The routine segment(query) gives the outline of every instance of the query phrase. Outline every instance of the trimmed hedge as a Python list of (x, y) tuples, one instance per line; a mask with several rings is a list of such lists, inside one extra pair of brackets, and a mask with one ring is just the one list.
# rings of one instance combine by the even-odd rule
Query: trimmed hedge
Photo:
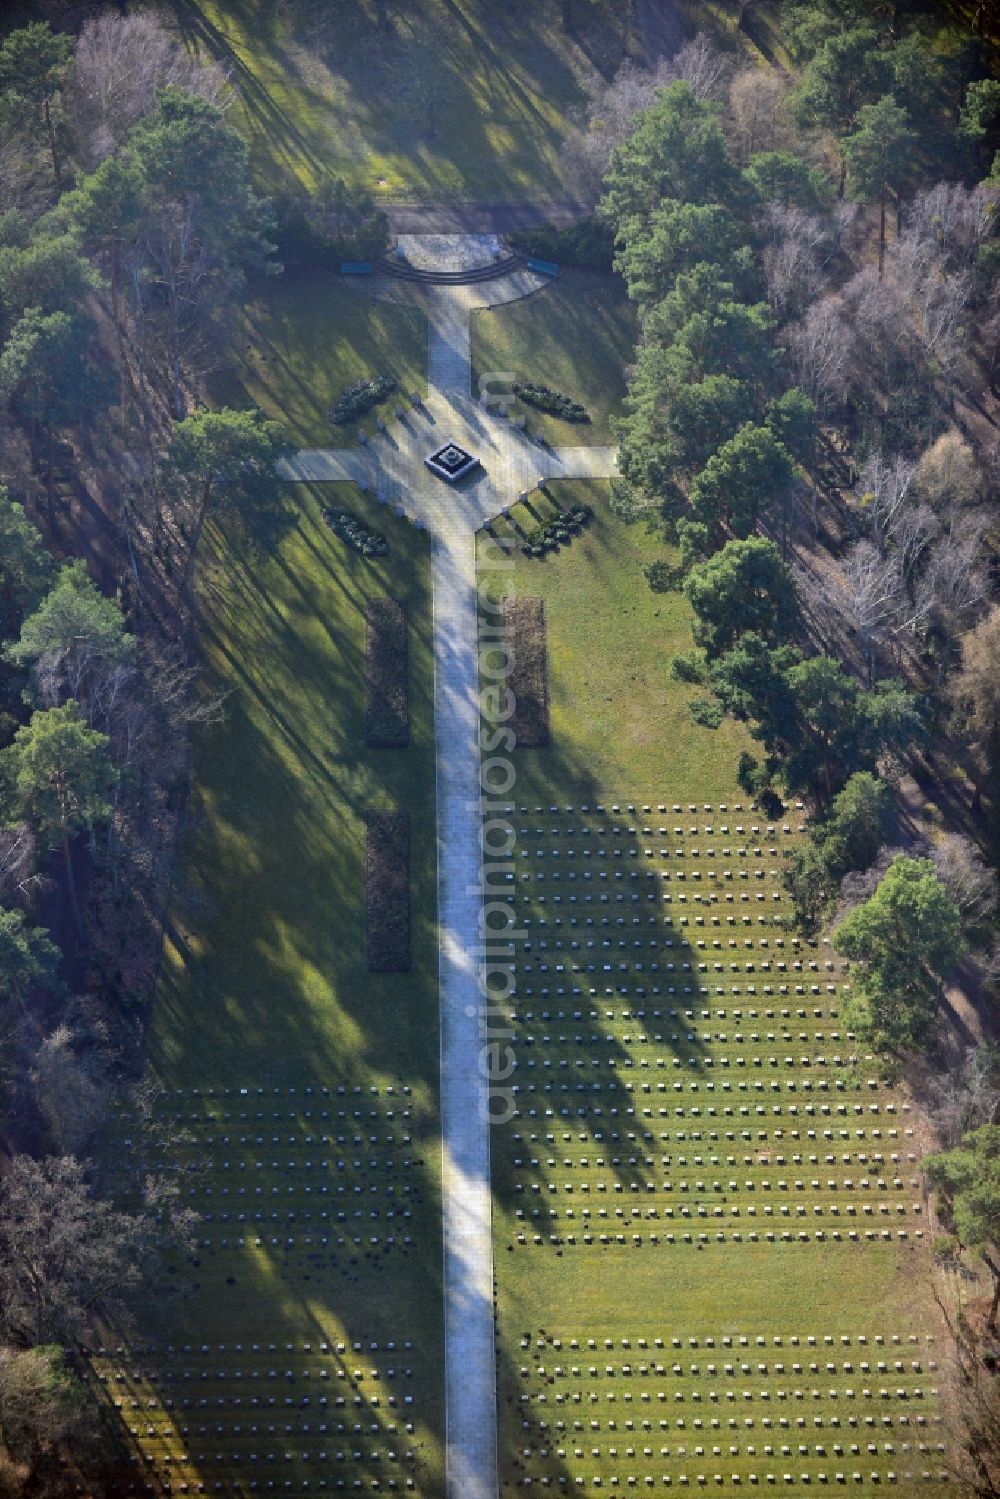
[(379, 533), (372, 531), (346, 510), (329, 508), (323, 511), (324, 518), (338, 536), (354, 549), (366, 557), (380, 557), (388, 554), (389, 548), (387, 539)]
[(553, 261), (563, 265), (586, 266), (608, 271), (612, 270), (614, 251), (614, 235), (611, 225), (589, 217), (573, 225), (561, 229), (549, 223), (536, 228), (515, 231), (508, 235), (510, 246), (526, 256)]
[(410, 830), (408, 813), (397, 809), (377, 809), (366, 813), (366, 879), (367, 913), (366, 947), (368, 971), (376, 973), (408, 972), (411, 967), (410, 900)]
[(517, 747), (539, 747), (547, 744), (549, 737), (549, 715), (544, 600), (537, 597), (507, 597), (504, 606), (504, 622), (513, 653), (513, 669), (509, 684), (515, 700), (515, 709), (511, 722)]
[(567, 395), (543, 384), (515, 381), (513, 388), (515, 395), (531, 405), (557, 416), (566, 421), (578, 423), (587, 423), (592, 419), (583, 405)]
[(404, 607), (394, 597), (371, 597), (366, 604), (366, 744), (373, 748), (401, 748), (409, 745), (409, 678), (407, 618)]
[(359, 380), (343, 391), (331, 407), (328, 415), (331, 425), (342, 425), (364, 415), (396, 390), (398, 384), (394, 376), (379, 375), (368, 379)]
[(521, 549), (525, 556), (537, 558), (570, 542), (591, 520), (593, 512), (589, 506), (577, 502), (567, 510), (557, 512), (552, 519), (531, 531)]

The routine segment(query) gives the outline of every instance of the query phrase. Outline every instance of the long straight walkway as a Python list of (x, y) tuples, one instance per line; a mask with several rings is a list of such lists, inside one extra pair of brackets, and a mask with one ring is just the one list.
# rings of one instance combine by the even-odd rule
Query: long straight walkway
[[(428, 392), (425, 404), (393, 422), (363, 450), (303, 450), (282, 467), (286, 478), (304, 480), (350, 479), (371, 485), (381, 502), (394, 505), (430, 531), (432, 543), (433, 635), (436, 759), (446, 1418), (446, 1475), (448, 1499), (495, 1499), (498, 1491), (488, 1081), (480, 1066), (484, 1043), (485, 1001), (479, 990), (480, 894), (479, 728), (476, 577), (476, 533), (542, 477), (608, 477), (615, 469), (615, 450), (605, 447), (545, 448), (472, 399), (470, 312), (486, 300), (481, 286), (433, 287), (428, 297)], [(459, 441), (481, 458), (482, 466), (465, 482), (451, 488), (425, 468), (424, 457), (445, 440)], [(539, 291), (542, 279), (522, 270), (488, 286), (492, 303)]]
[(477, 958), (480, 913), (478, 685), (475, 536), (455, 533), (433, 538), (432, 555), (438, 855), (439, 997), (441, 1023), (441, 1104), (443, 1171), (445, 1367), (447, 1479), (449, 1499), (494, 1499), (497, 1491), (496, 1414), (489, 1128), (486, 1116), (486, 1080), (478, 1065), (483, 1044)]
[[(441, 1038), (441, 1085), (447, 1483), (449, 1499), (496, 1499), (497, 1480), (495, 1356), (489, 1126), (486, 1109), (486, 1079), (479, 1067), (483, 1036), (477, 962), (480, 911), (479, 725), (476, 578), (476, 528), (460, 506), (447, 507), (447, 489), (439, 483), (433, 492), (442, 499), (432, 538), (433, 635), (437, 788), (439, 978)], [(452, 427), (471, 394), (471, 329), (465, 289), (435, 288), (429, 299), (428, 360), (428, 410)]]

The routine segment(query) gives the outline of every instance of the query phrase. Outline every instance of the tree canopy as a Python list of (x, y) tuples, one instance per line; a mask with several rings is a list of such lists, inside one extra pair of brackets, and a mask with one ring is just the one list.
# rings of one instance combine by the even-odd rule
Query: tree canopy
[(738, 638), (751, 630), (768, 642), (780, 642), (792, 635), (798, 623), (799, 611), (794, 581), (774, 542), (761, 538), (729, 541), (721, 550), (690, 571), (683, 587), (696, 616), (693, 632), (696, 643), (704, 648), (709, 661), (731, 648)]
[[(986, 1124), (964, 1135), (959, 1145), (951, 1150), (926, 1157), (923, 1164), (928, 1178), (946, 1199), (953, 1224), (961, 1243), (971, 1247), (993, 1247), (1000, 1243), (1000, 1124)], [(988, 1325), (995, 1328), (1000, 1297), (1000, 1275), (993, 1264), (994, 1294)]]
[(690, 488), (691, 510), (708, 526), (725, 526), (738, 538), (746, 538), (753, 532), (760, 518), (772, 505), (783, 501), (794, 482), (796, 470), (790, 455), (769, 428), (748, 423), (711, 455)]
[(960, 913), (938, 876), (931, 860), (896, 856), (871, 898), (854, 909), (834, 931), (835, 950), (852, 961), (850, 1007), (858, 1027), (879, 1049), (892, 1050), (926, 1045), (935, 1025), (942, 981), (963, 951)]

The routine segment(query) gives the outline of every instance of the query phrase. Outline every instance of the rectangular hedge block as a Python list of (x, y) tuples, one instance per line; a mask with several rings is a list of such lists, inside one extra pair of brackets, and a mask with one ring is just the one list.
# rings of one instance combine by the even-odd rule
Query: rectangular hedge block
[(366, 813), (367, 964), (368, 970), (375, 973), (409, 972), (411, 965), (410, 894), (410, 836), (409, 813), (396, 809), (377, 809)]
[(408, 630), (405, 608), (392, 597), (373, 597), (368, 600), (366, 608), (366, 744), (373, 748), (400, 748), (409, 745), (409, 681)]
[(507, 631), (512, 644), (514, 663), (510, 686), (515, 698), (515, 711), (512, 723), (518, 747), (539, 747), (547, 744), (549, 736), (548, 692), (544, 600), (536, 597), (514, 597), (505, 599), (504, 619)]

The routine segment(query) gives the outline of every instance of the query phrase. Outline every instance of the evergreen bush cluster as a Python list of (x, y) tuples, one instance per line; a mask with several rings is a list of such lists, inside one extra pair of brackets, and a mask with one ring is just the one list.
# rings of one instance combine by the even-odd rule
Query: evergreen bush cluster
[(348, 512), (344, 510), (328, 508), (323, 512), (324, 518), (338, 537), (366, 557), (378, 557), (385, 556), (389, 550), (388, 542), (384, 536), (369, 529)]
[(330, 408), (329, 419), (332, 425), (343, 425), (365, 414), (395, 391), (398, 385), (394, 376), (379, 375), (369, 379), (359, 380), (344, 390)]
[(374, 261), (385, 252), (389, 239), (387, 218), (366, 195), (352, 193), (338, 181), (317, 198), (277, 195), (272, 201), (274, 218), (273, 235), (278, 259), (286, 267), (322, 269), (337, 272), (344, 261)]
[(525, 556), (537, 558), (566, 544), (585, 527), (592, 517), (593, 512), (590, 507), (582, 503), (577, 503), (565, 510), (559, 511), (547, 522), (531, 533), (521, 549)]
[(565, 394), (543, 384), (517, 381), (514, 385), (514, 394), (529, 404), (571, 422), (585, 423), (590, 421), (590, 415), (582, 404)]
[(611, 270), (614, 251), (614, 234), (610, 225), (591, 216), (563, 229), (547, 223), (536, 228), (515, 231), (509, 237), (510, 246), (527, 256), (550, 261), (563, 265), (585, 266), (603, 270)]

